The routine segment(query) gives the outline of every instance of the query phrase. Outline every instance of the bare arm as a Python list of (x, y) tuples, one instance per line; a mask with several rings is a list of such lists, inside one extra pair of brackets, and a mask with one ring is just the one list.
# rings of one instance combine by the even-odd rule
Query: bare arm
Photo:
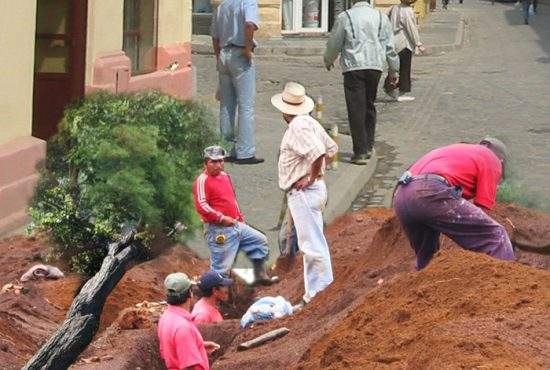
[(255, 31), (257, 30), (257, 26), (254, 23), (250, 22), (246, 22), (245, 25), (245, 30), (244, 34), (245, 38), (245, 43), (243, 55), (250, 61), (252, 58), (252, 53), (254, 46), (253, 36)]
[(216, 57), (216, 59), (219, 59), (220, 50), (220, 46), (219, 39), (215, 38), (212, 38), (212, 42), (214, 53)]

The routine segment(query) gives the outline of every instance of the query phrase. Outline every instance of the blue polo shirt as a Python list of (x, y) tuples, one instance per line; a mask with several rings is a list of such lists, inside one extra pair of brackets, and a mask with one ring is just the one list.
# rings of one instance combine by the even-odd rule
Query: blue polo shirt
[(246, 21), (252, 23), (258, 27), (259, 25), (259, 14), (256, 0), (224, 0), (217, 8), (213, 14), (211, 32), (212, 37), (218, 40), (221, 48), (233, 45), (245, 47), (245, 38), (244, 34)]

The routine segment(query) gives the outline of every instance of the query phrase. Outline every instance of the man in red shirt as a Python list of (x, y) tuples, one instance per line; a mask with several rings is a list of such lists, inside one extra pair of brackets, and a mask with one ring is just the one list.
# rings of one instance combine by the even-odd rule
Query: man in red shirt
[(197, 177), (193, 185), (193, 194), (196, 208), (205, 226), (205, 238), (211, 252), (211, 269), (223, 275), (228, 275), (239, 250), (244, 251), (253, 264), (256, 284), (270, 285), (274, 281), (267, 276), (265, 265), (265, 261), (268, 255), (269, 249), (266, 238), (264, 234), (246, 224), (237, 202), (232, 182), (229, 176), (224, 170), (224, 160), (226, 153), (222, 147), (212, 146), (204, 149), (204, 172)]
[(201, 276), (198, 286), (202, 296), (194, 305), (192, 313), (193, 319), (196, 324), (202, 324), (215, 323), (223, 321), (223, 317), (219, 310), (219, 304), (227, 300), (229, 291), (227, 287), (233, 284), (233, 280), (226, 278), (214, 271), (208, 271)]
[(158, 328), (158, 335), (160, 347), (160, 353), (168, 370), (191, 369), (209, 369), (209, 361), (207, 355), (219, 348), (219, 345), (213, 342), (204, 341), (193, 320), (189, 311), (192, 300), (192, 292), (191, 288), (192, 284), (188, 277), (183, 273), (174, 273), (167, 276), (164, 283), (168, 307), (159, 319)]
[(433, 150), (421, 158), (406, 171), (400, 179), (396, 188), (393, 205), (397, 216), (417, 256), (417, 270), (425, 267), (439, 248), (439, 236), (442, 232), (465, 249), (484, 253), (503, 260), (514, 260), (514, 252), (506, 230), (484, 212), (495, 205), (497, 187), (503, 174), (506, 155), (506, 147), (500, 140), (493, 138), (486, 138), (478, 144), (455, 144)]

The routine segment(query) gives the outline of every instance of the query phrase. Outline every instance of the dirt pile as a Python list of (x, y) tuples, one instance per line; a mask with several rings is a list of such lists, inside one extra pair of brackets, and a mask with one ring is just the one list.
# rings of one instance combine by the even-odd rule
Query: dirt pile
[(418, 369), (423, 368), (439, 369), (444, 368), (550, 368), (550, 272), (510, 263), (501, 262), (483, 255), (475, 255), (457, 248), (441, 252), (429, 266), (421, 272), (404, 274), (388, 284), (384, 284), (368, 293), (359, 305), (315, 344), (299, 363), (299, 367), (307, 369), (330, 368), (374, 368), (389, 365), (394, 368)]
[[(83, 283), (80, 276), (67, 273), (65, 278), (58, 280), (32, 281), (22, 284), (28, 289), (27, 293), (17, 295), (12, 292), (0, 294), (0, 361), (3, 369), (19, 369), (23, 364), (55, 330), (64, 317), (76, 293)], [(155, 259), (131, 268), (108, 298), (101, 319), (101, 331), (109, 326), (117, 317), (122, 310), (145, 301), (151, 302), (164, 300), (163, 281), (167, 274), (177, 271), (184, 271), (193, 276), (198, 276), (208, 268), (208, 262), (199, 259), (183, 246), (171, 246), (166, 249), (164, 253)], [(17, 282), (19, 277), (34, 264), (41, 263), (47, 252), (47, 244), (40, 238), (15, 237), (0, 242), (0, 287), (5, 284)], [(63, 271), (68, 271), (62, 264), (52, 263)]]
[[(330, 243), (335, 281), (300, 312), (284, 319), (258, 324), (244, 331), (239, 330), (237, 320), (200, 328), (205, 338), (223, 345), (215, 359), (214, 368), (226, 369), (341, 368), (427, 368), (484, 366), (489, 368), (516, 367), (550, 367), (550, 286), (549, 257), (519, 252), (519, 263), (506, 263), (455, 248), (451, 240), (443, 239), (443, 249), (429, 267), (421, 272), (414, 272), (414, 255), (392, 211), (387, 209), (367, 209), (342, 216), (327, 228), (327, 235)], [(0, 298), (1, 337), (0, 348), (0, 363), (21, 365), (56, 326), (61, 319), (80, 283), (77, 276), (70, 276), (59, 281), (31, 283), (29, 293)], [(73, 368), (162, 369), (155, 331), (156, 321), (139, 308), (125, 311), (120, 318), (130, 330), (122, 330), (121, 325), (114, 325), (100, 333), (81, 358), (100, 362), (75, 364)], [(131, 269), (109, 298), (102, 319), (103, 328), (112, 322), (122, 310), (144, 301), (162, 301), (162, 282), (167, 273), (180, 270), (196, 276), (207, 268), (208, 262), (198, 260), (183, 248), (171, 248), (161, 257)], [(513, 206), (498, 205), (492, 215), (509, 230), (538, 243), (550, 241), (550, 216)], [(281, 284), (255, 290), (258, 296), (284, 296), (293, 303), (299, 302), (303, 293), (303, 270), (300, 258), (293, 269), (286, 272), (280, 269)], [(258, 348), (242, 352), (235, 351), (238, 344), (283, 325), (292, 331), (283, 338)], [(14, 266), (36, 250), (29, 246), (29, 251), (10, 261)], [(10, 267), (0, 264), (7, 274)], [(9, 275), (12, 281), (20, 273)]]
[[(240, 334), (223, 357), (215, 363), (215, 368), (236, 369), (247, 367), (269, 369), (292, 368), (375, 368), (379, 367), (406, 368), (441, 368), (447, 360), (450, 366), (484, 364), (498, 368), (502, 365), (522, 366), (524, 358), (529, 357), (532, 366), (547, 365), (549, 360), (550, 304), (549, 272), (516, 263), (506, 263), (459, 249), (447, 238), (442, 239), (442, 251), (428, 269), (420, 273), (414, 272), (414, 255), (397, 221), (391, 210), (368, 209), (343, 216), (328, 228), (327, 232), (331, 247), (335, 277), (334, 283), (317, 297), (301, 312), (289, 318), (257, 326)], [(507, 228), (511, 227), (507, 217), (517, 229), (529, 230), (534, 240), (550, 240), (550, 217), (514, 206), (499, 205), (493, 214)], [(295, 302), (303, 295), (302, 269), (300, 261), (293, 272), (285, 275), (281, 284), (262, 291), (264, 295), (283, 295)], [(280, 326), (287, 326), (292, 331), (287, 336), (266, 346), (243, 352), (234, 350), (238, 343)], [(519, 252), (520, 262), (548, 268), (548, 257)], [(519, 349), (513, 352), (514, 342), (507, 339), (514, 332)], [(497, 361), (500, 349), (508, 354)], [(498, 337), (500, 331), (507, 334)], [(439, 357), (446, 360), (437, 363)], [(517, 352), (524, 355), (514, 357)]]

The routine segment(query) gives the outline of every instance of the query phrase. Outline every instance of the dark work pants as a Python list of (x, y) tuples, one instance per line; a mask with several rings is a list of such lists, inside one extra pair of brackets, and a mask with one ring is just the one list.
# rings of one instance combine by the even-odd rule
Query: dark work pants
[(509, 238), (505, 229), (482, 210), (468, 201), (462, 198), (456, 188), (446, 185), (438, 180), (415, 180), (407, 185), (398, 185), (394, 198), (394, 206), (395, 212), (417, 256), (417, 269), (423, 269), (439, 249), (439, 239), (440, 233), (445, 234), (462, 247), (472, 251), (484, 253), (502, 260), (514, 260), (514, 252)]
[[(411, 50), (406, 48), (398, 53), (400, 61), (399, 81), (398, 85), (400, 94), (407, 93), (411, 91), (411, 72), (412, 58), (413, 54)], [(389, 73), (385, 80), (384, 87), (387, 91), (391, 91)]]
[(344, 73), (344, 86), (348, 117), (353, 144), (353, 150), (355, 155), (366, 154), (373, 150), (376, 121), (376, 109), (374, 104), (377, 93), (378, 85), (381, 75), (381, 71), (375, 70), (357, 70)]

